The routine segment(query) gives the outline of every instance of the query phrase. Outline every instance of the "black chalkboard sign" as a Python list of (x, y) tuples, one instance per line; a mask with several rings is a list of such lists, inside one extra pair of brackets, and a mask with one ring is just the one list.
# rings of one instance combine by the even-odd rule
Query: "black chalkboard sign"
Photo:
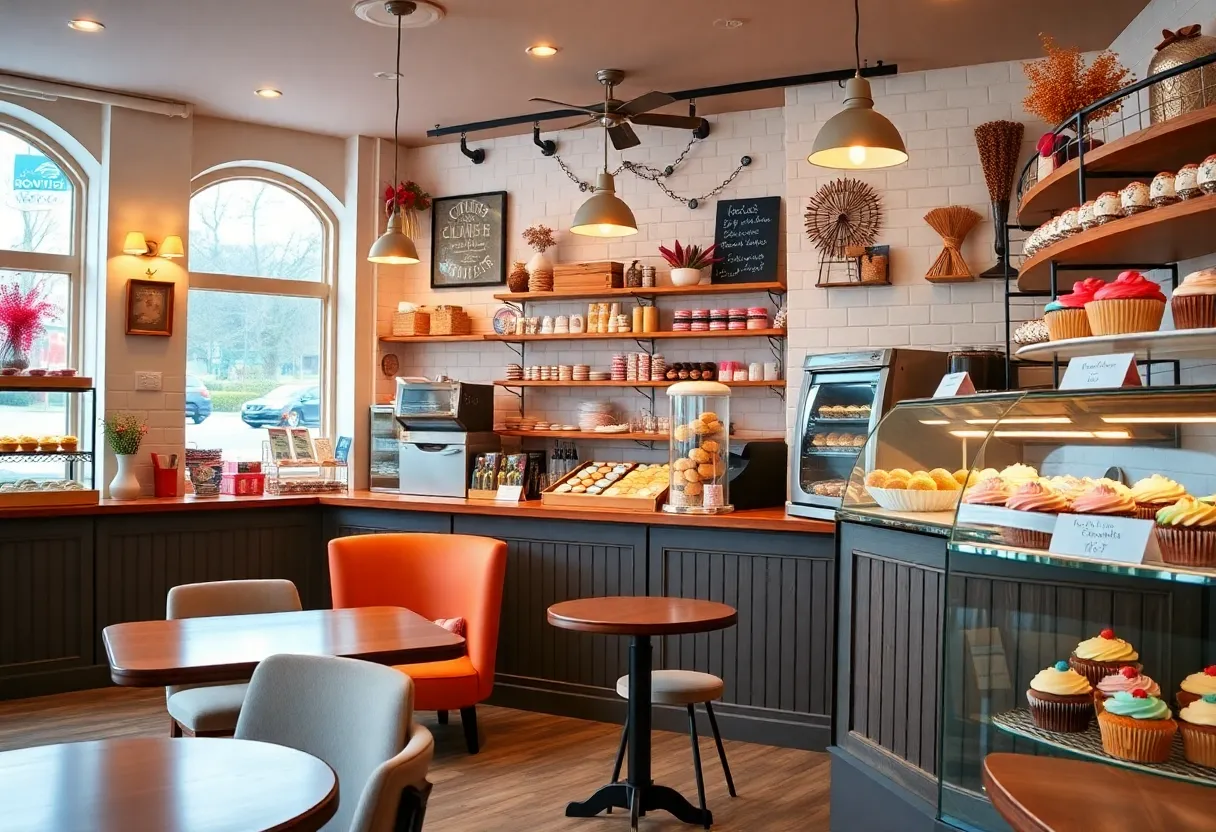
[(731, 283), (773, 281), (778, 280), (778, 251), (780, 224), (781, 197), (774, 196), (749, 199), (724, 200), (717, 203), (714, 241), (717, 247), (715, 254), (724, 260), (714, 265), (711, 280), (715, 283)]
[(505, 226), (507, 211), (507, 192), (491, 192), (469, 195), (437, 198), (433, 199), (431, 283), (432, 288), (442, 288), (503, 285), (506, 280), (506, 247)]

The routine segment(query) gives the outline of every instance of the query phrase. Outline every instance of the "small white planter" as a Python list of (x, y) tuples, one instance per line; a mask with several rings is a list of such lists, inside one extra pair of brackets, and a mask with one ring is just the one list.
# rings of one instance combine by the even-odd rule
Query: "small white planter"
[(702, 273), (700, 269), (688, 268), (675, 268), (671, 270), (671, 278), (673, 286), (691, 286), (700, 283)]
[(117, 470), (109, 488), (109, 496), (111, 500), (125, 501), (137, 499), (141, 493), (141, 486), (134, 472), (136, 454), (116, 454)]

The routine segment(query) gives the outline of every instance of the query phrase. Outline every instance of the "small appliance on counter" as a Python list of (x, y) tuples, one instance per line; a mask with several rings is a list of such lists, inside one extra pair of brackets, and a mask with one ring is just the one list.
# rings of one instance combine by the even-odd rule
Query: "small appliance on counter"
[(781, 506), (785, 500), (785, 474), (788, 458), (787, 443), (783, 440), (731, 440), (728, 462), (728, 475), (732, 502), (736, 509), (755, 509)]
[(449, 381), (431, 381), (423, 379), (398, 378), (392, 414), (402, 429), (398, 438), (398, 489), (400, 493), (414, 496), (465, 497), (478, 455), (501, 451), (501, 440), (493, 430), (494, 390), (492, 386)]
[(887, 410), (900, 400), (932, 396), (947, 369), (948, 353), (903, 348), (806, 356), (803, 367), (804, 377), (797, 416), (794, 456), (790, 465), (789, 500), (786, 504), (787, 515), (832, 520), (842, 501), (847, 483), (865, 440)]
[(369, 489), (378, 492), (400, 492), (399, 470), (400, 440), (402, 429), (394, 419), (394, 405), (373, 405), (370, 410)]

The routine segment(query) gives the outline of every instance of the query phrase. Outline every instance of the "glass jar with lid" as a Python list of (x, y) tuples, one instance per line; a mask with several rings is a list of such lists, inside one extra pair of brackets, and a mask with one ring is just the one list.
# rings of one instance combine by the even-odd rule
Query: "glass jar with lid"
[(667, 501), (663, 508), (665, 512), (681, 514), (713, 514), (731, 512), (728, 489), (729, 411), (731, 389), (725, 385), (711, 381), (690, 381), (675, 384), (667, 389), (670, 405), (670, 481)]

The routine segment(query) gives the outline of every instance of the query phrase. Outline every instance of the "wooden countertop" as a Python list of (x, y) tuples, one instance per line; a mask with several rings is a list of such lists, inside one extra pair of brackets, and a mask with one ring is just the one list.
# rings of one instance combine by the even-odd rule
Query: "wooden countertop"
[(453, 498), (415, 497), (368, 491), (353, 491), (344, 495), (303, 495), (248, 497), (223, 496), (201, 499), (190, 497), (166, 498), (143, 498), (132, 501), (102, 500), (99, 505), (82, 506), (0, 509), (0, 520), (27, 518), (53, 518), (77, 516), (161, 513), (185, 511), (219, 511), (326, 505), (387, 510), (418, 511), (472, 515), (640, 524), (648, 525), (830, 534), (834, 533), (834, 523), (787, 517), (783, 508), (743, 510), (721, 515), (680, 515), (661, 512), (631, 512), (544, 507), (539, 501), (511, 504)]

